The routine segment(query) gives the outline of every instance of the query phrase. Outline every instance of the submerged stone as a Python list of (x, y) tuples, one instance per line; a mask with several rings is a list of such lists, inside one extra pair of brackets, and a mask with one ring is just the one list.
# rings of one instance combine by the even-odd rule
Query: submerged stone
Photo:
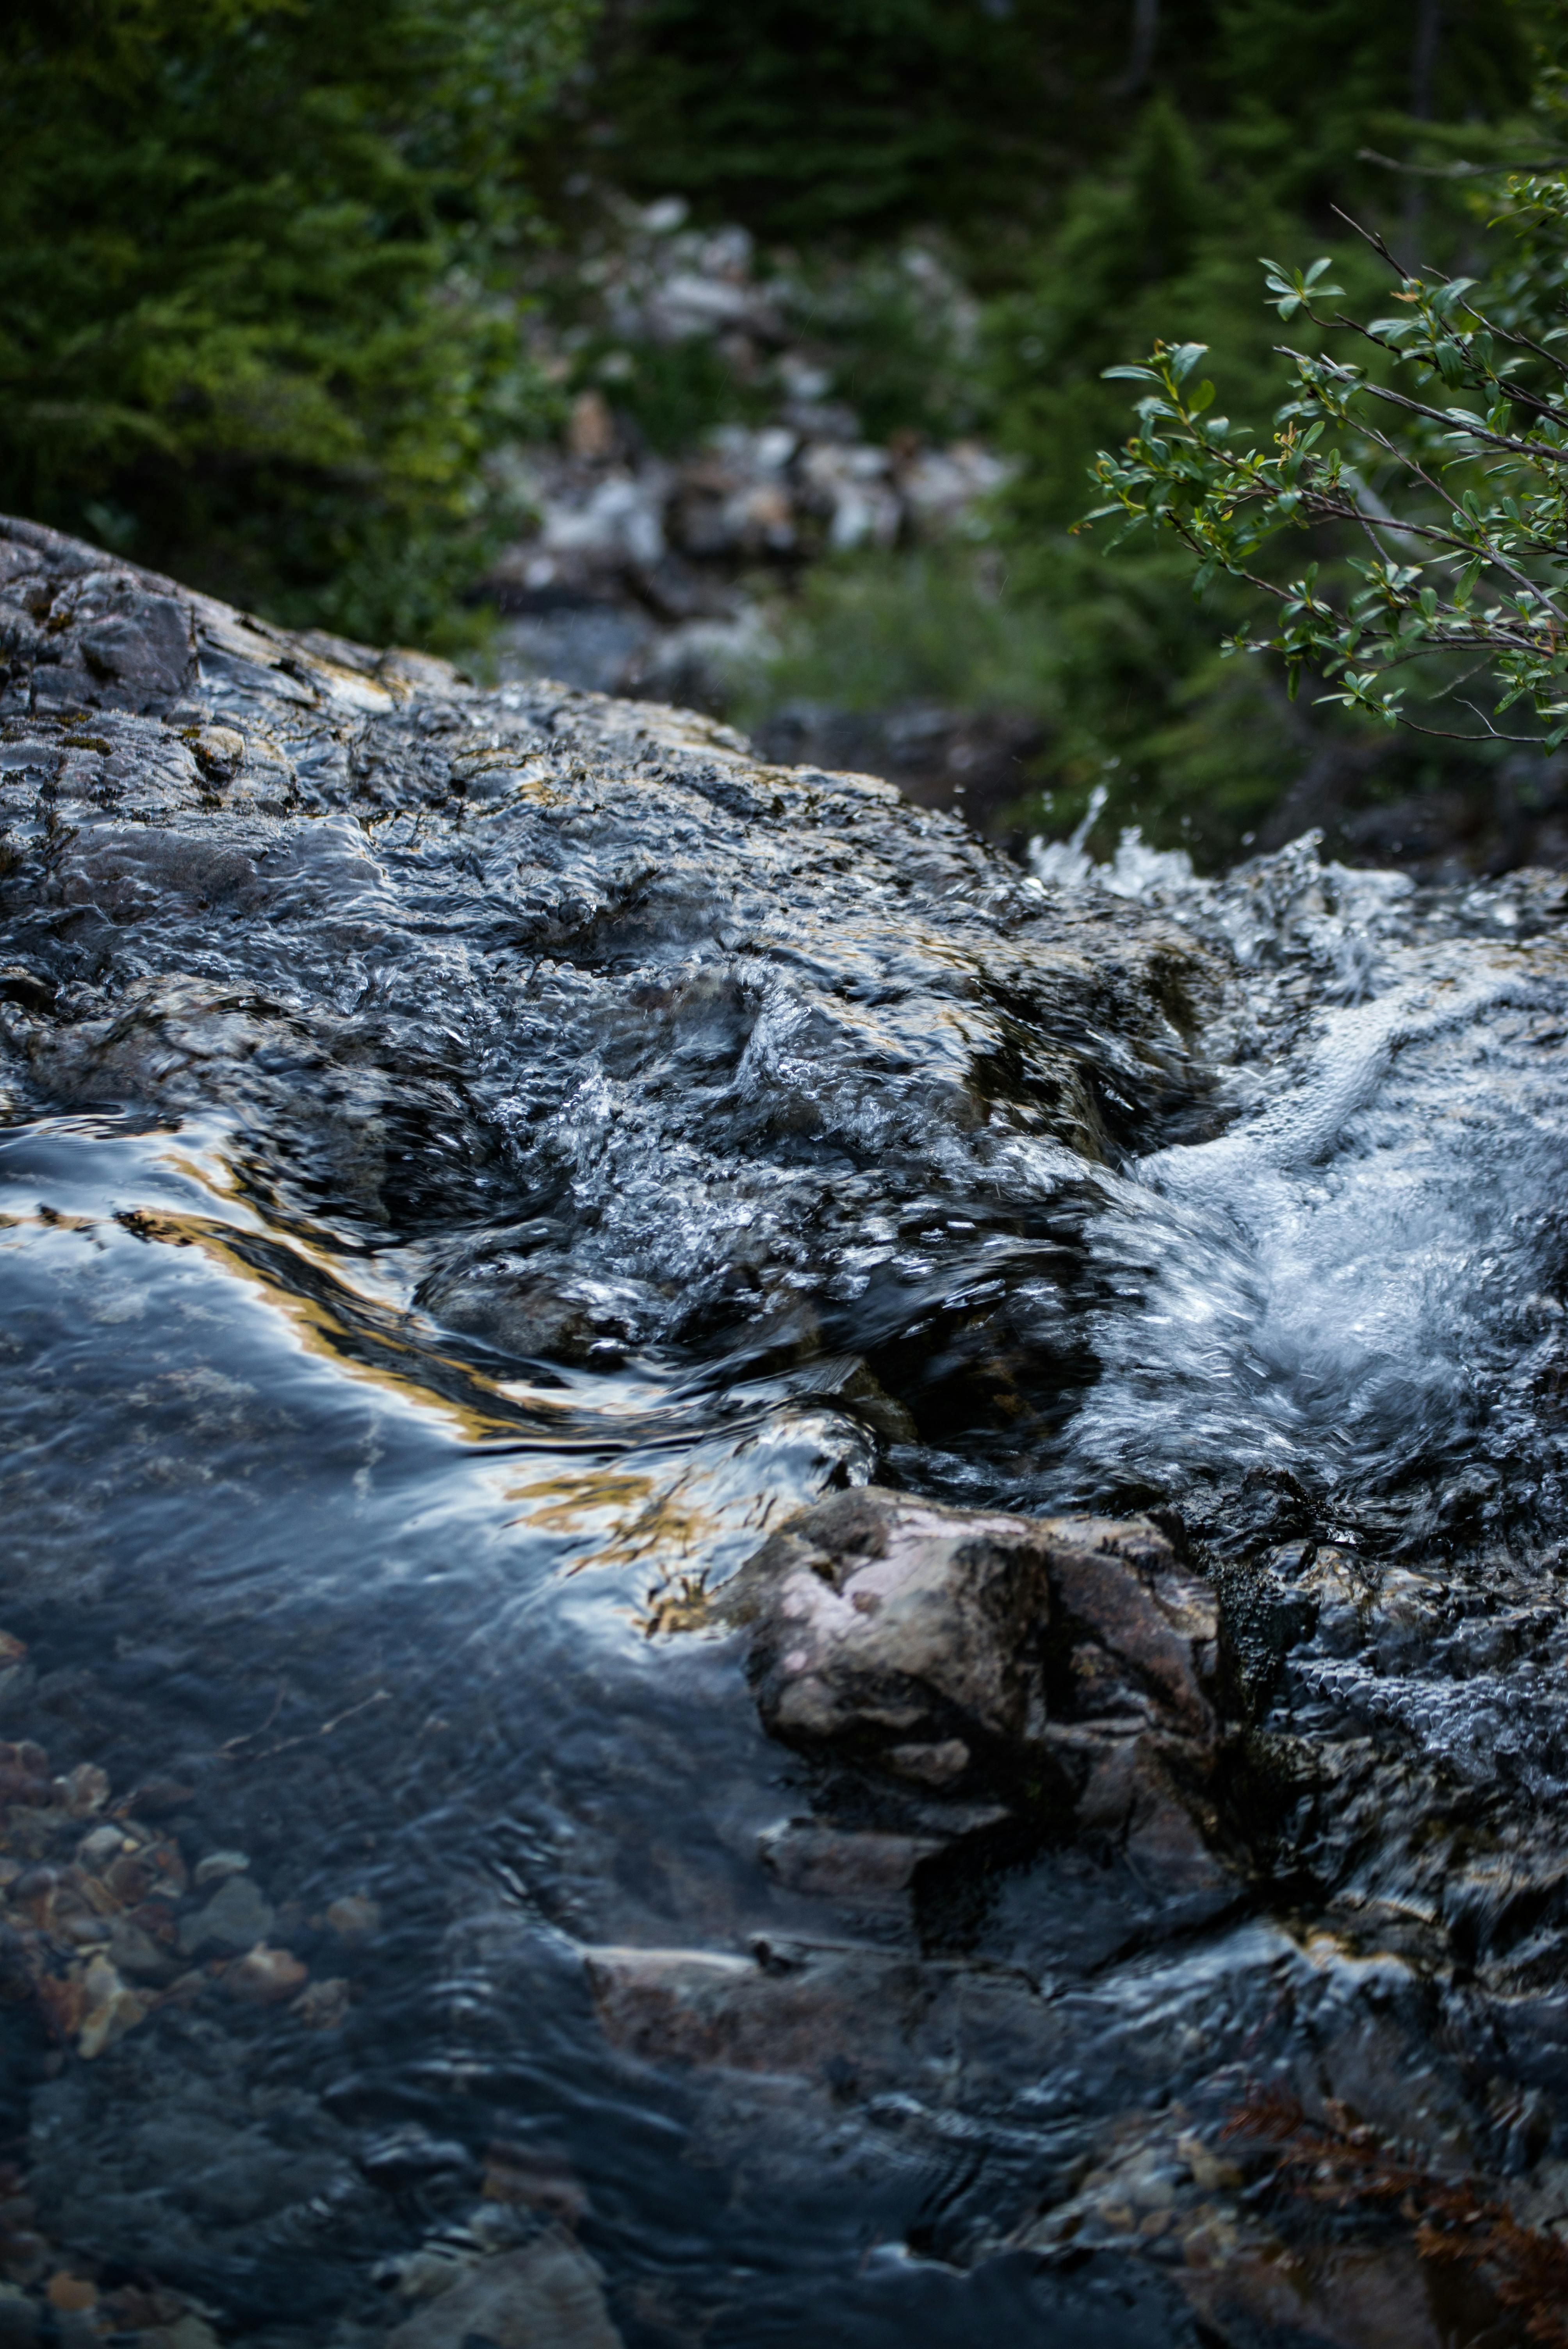
[(246, 2003), (268, 2005), (295, 1998), (304, 1991), (308, 1980), (308, 1969), (289, 1952), (260, 1942), (232, 1963), (223, 1974), (224, 1987), (232, 1996)]
[(476, 2338), (500, 2349), (619, 2349), (621, 2336), (610, 2321), (596, 2264), (562, 2232), (552, 2229), (521, 2251), (500, 2253), (473, 2264), (428, 2304), (394, 2328), (387, 2339), (387, 2349), (464, 2349)]
[[(770, 2075), (798, 2074), (815, 2083), (865, 2096), (892, 2090), (903, 2079), (934, 2064), (959, 2060), (966, 2007), (963, 1969), (935, 1969), (870, 1949), (797, 1948), (769, 1944), (747, 1956), (687, 1950), (591, 1949), (584, 1960), (599, 2022), (612, 2044), (627, 2054), (655, 2064)], [(1029, 2021), (1038, 2019), (1028, 1988), (1022, 1983), (1002, 1986), (1017, 2008), (1016, 2053), (1026, 2061)]]
[(218, 1891), (200, 1909), (182, 1920), (180, 1929), (180, 1949), (188, 1956), (216, 1949), (228, 1951), (246, 1951), (263, 1940), (273, 1928), (275, 1912), (250, 1876), (235, 1875), (224, 1878)]

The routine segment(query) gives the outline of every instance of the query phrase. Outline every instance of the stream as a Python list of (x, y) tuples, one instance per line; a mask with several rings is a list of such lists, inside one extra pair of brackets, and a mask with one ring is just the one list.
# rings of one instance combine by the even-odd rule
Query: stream
[[(1568, 2198), (1568, 1713), (1563, 1688), (1568, 886), (1541, 872), (1449, 890), (1322, 863), (1311, 838), (1214, 881), (1128, 838), (1111, 867), (1061, 848), (1031, 875), (873, 779), (769, 767), (707, 720), (530, 681), (482, 694), (436, 663), (276, 632), (28, 523), (0, 524), (0, 2338), (272, 2349), (772, 2349), (1089, 2341), (1111, 2349), (1524, 2349), (1532, 2311), (1499, 2264), (1422, 2256), (1407, 2213), (1463, 2179), (1511, 2211), (1546, 2273)], [(1147, 1521), (1215, 1610), (1208, 1789), (1178, 1844), (1045, 1828), (1009, 1786), (890, 1790), (858, 1754), (782, 1744), (764, 1726), (724, 1587), (796, 1512), (869, 1486), (960, 1511)], [(1310, 2204), (1233, 2124), (1273, 2093), (1397, 2152), (1418, 2184)]]

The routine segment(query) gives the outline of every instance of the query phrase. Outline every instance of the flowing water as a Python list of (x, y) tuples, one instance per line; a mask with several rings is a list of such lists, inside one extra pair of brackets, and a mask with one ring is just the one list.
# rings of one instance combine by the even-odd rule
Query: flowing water
[[(355, 2349), (440, 2312), (434, 2285), (556, 2230), (591, 2253), (627, 2347), (1066, 2342), (1507, 2344), (1524, 2334), (1480, 2287), (1355, 2228), (1253, 2258), (1230, 2302), (1195, 2244), (1246, 2235), (1233, 2179), (1174, 2231), (1161, 2215), (1205, 2185), (1194, 2143), (1262, 2083), (1346, 2100), (1436, 2172), (1512, 2179), (1537, 2223), (1568, 2202), (1568, 1710), (1562, 1693), (1568, 894), (1543, 874), (1440, 892), (1320, 864), (1311, 841), (1211, 883), (1129, 841), (1112, 868), (1057, 850), (1031, 879), (864, 780), (758, 769), (719, 731), (532, 687), (490, 697), (325, 645), (295, 653), (198, 603), (187, 652), (159, 653), (163, 589), (37, 534), (12, 544), (18, 611), (0, 747), (5, 1123), (0, 1124), (1, 1735), (13, 1742), (3, 1980), (5, 2274), (38, 2307), (52, 2266), (174, 2292), (225, 2341)], [(709, 1596), (794, 1507), (869, 1479), (991, 1509), (1157, 1511), (1221, 1594), (1231, 1733), (1225, 1894), (1185, 1908), (1112, 1854), (997, 1847), (884, 1895), (790, 1878), (777, 1836), (862, 1798), (767, 1738)], [(695, 1950), (833, 1967), (823, 2045), (766, 2061), (663, 2060), (610, 2028), (586, 1951)], [(116, 1819), (177, 1851), (136, 1912), (59, 1900), (59, 1870), (103, 1871)], [(97, 2036), (70, 1993), (110, 1951), (137, 2006)], [(227, 1972), (254, 1940), (290, 1956), (289, 1998), (240, 1995)], [(139, 687), (117, 624), (168, 672)]]

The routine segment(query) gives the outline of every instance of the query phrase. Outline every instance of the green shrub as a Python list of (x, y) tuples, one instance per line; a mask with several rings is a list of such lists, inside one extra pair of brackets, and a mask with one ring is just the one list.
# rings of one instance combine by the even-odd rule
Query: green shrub
[[(1264, 263), (1270, 305), (1291, 336), (1273, 391), (1284, 394), (1269, 437), (1217, 414), (1202, 343), (1158, 341), (1147, 362), (1111, 370), (1139, 382), (1138, 429), (1120, 452), (1101, 454), (1096, 470), (1107, 502), (1096, 512), (1181, 545), (1193, 564), (1196, 590), (1222, 576), (1276, 607), (1264, 634), (1233, 636), (1227, 649), (1279, 655), (1292, 700), (1304, 676), (1333, 682), (1319, 702), (1485, 752), (1502, 743), (1552, 751), (1568, 739), (1568, 616), (1562, 581), (1568, 564), (1568, 166), (1511, 171), (1484, 193), (1513, 243), (1486, 281), (1437, 265), (1405, 268), (1381, 245), (1388, 314), (1365, 318), (1366, 304), (1346, 309), (1328, 256), (1303, 270)], [(1545, 77), (1536, 140), (1560, 149), (1568, 117), (1563, 74)], [(1349, 351), (1322, 348), (1329, 322)]]
[[(1063, 722), (1040, 772), (1056, 826), (1081, 812), (1097, 782), (1109, 787), (1102, 837), (1136, 820), (1157, 839), (1181, 838), (1214, 859), (1233, 854), (1282, 806), (1298, 824), (1328, 820), (1357, 798), (1406, 789), (1416, 764), (1343, 712), (1291, 708), (1281, 674), (1240, 675), (1217, 658), (1216, 636), (1245, 618), (1246, 589), (1214, 578), (1201, 608), (1191, 599), (1192, 568), (1172, 546), (1098, 553), (1103, 539), (1073, 536), (1095, 450), (1127, 430), (1125, 391), (1105, 370), (1143, 359), (1155, 335), (1210, 346), (1205, 367), (1243, 412), (1276, 404), (1278, 321), (1258, 303), (1258, 253), (1276, 251), (1293, 266), (1327, 250), (1342, 285), (1369, 298), (1381, 265), (1344, 221), (1314, 219), (1327, 191), (1399, 236), (1409, 227), (1413, 190), (1428, 249), (1456, 251), (1477, 238), (1462, 182), (1396, 173), (1356, 156), (1378, 124), (1387, 146), (1443, 160), (1460, 133), (1390, 111), (1410, 90), (1410, 23), (1390, 28), (1391, 15), (1295, 5), (1295, 0), (1240, 0), (1222, 13), (1212, 86), (1231, 90), (1231, 107), (1206, 126), (1160, 96), (1150, 101), (1119, 156), (1076, 183), (1024, 283), (990, 304), (984, 339), (993, 431), (1016, 468), (994, 519), (1015, 597), (1034, 606), (1061, 663)], [(1502, 18), (1487, 60), (1478, 61), (1479, 12), (1448, 10), (1432, 102), (1459, 109), (1466, 86), (1501, 111), (1527, 96), (1522, 12)], [(1460, 744), (1436, 775), (1422, 762), (1422, 778), (1486, 789), (1485, 763)], [(1471, 152), (1494, 152), (1520, 126), (1469, 122), (1462, 134)], [(1354, 337), (1330, 322), (1308, 329), (1313, 352), (1346, 347)]]
[(1059, 663), (1037, 610), (1018, 607), (986, 579), (984, 557), (973, 549), (949, 545), (929, 550), (850, 555), (821, 563), (806, 574), (799, 598), (780, 622), (780, 651), (754, 685), (743, 713), (747, 720), (787, 699), (816, 701), (850, 710), (873, 710), (905, 701), (930, 701), (960, 709), (1000, 707), (1049, 719), (1058, 712)]
[[(743, 9), (722, 0), (637, 0), (610, 11), (592, 104), (592, 159), (631, 192), (655, 197), (678, 190), (707, 220), (738, 220), (769, 241), (880, 240), (910, 226), (976, 222), (1031, 210), (1085, 153), (1084, 129), (1119, 109), (1104, 94), (1125, 59), (1125, 30), (1068, 0), (754, 0)], [(1181, 45), (1205, 14), (1195, 0), (1168, 0), (1173, 44)]]

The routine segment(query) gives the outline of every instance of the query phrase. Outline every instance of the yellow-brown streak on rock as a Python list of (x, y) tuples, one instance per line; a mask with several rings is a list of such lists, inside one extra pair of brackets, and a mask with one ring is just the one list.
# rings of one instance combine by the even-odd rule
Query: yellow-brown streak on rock
[[(215, 1220), (197, 1216), (137, 1209), (118, 1219), (139, 1237), (168, 1246), (198, 1246), (212, 1261), (260, 1292), (264, 1301), (284, 1314), (304, 1350), (326, 1361), (346, 1375), (382, 1387), (423, 1410), (433, 1409), (452, 1423), (457, 1433), (472, 1444), (517, 1439), (520, 1432), (514, 1411), (498, 1412), (493, 1417), (440, 1392), (423, 1379), (356, 1359), (345, 1343), (353, 1333), (328, 1308), (291, 1288), (251, 1257), (242, 1235)], [(464, 1383), (496, 1394), (504, 1404), (511, 1402), (501, 1383), (459, 1358), (440, 1355), (425, 1341), (412, 1341), (385, 1324), (390, 1310), (379, 1301), (349, 1292), (356, 1307), (375, 1326), (366, 1333), (379, 1346), (407, 1358), (410, 1365), (433, 1362), (450, 1369)], [(337, 1288), (349, 1288), (338, 1275), (294, 1244), (269, 1236), (265, 1245), (287, 1251)], [(552, 1405), (543, 1397), (534, 1408), (547, 1413)]]

